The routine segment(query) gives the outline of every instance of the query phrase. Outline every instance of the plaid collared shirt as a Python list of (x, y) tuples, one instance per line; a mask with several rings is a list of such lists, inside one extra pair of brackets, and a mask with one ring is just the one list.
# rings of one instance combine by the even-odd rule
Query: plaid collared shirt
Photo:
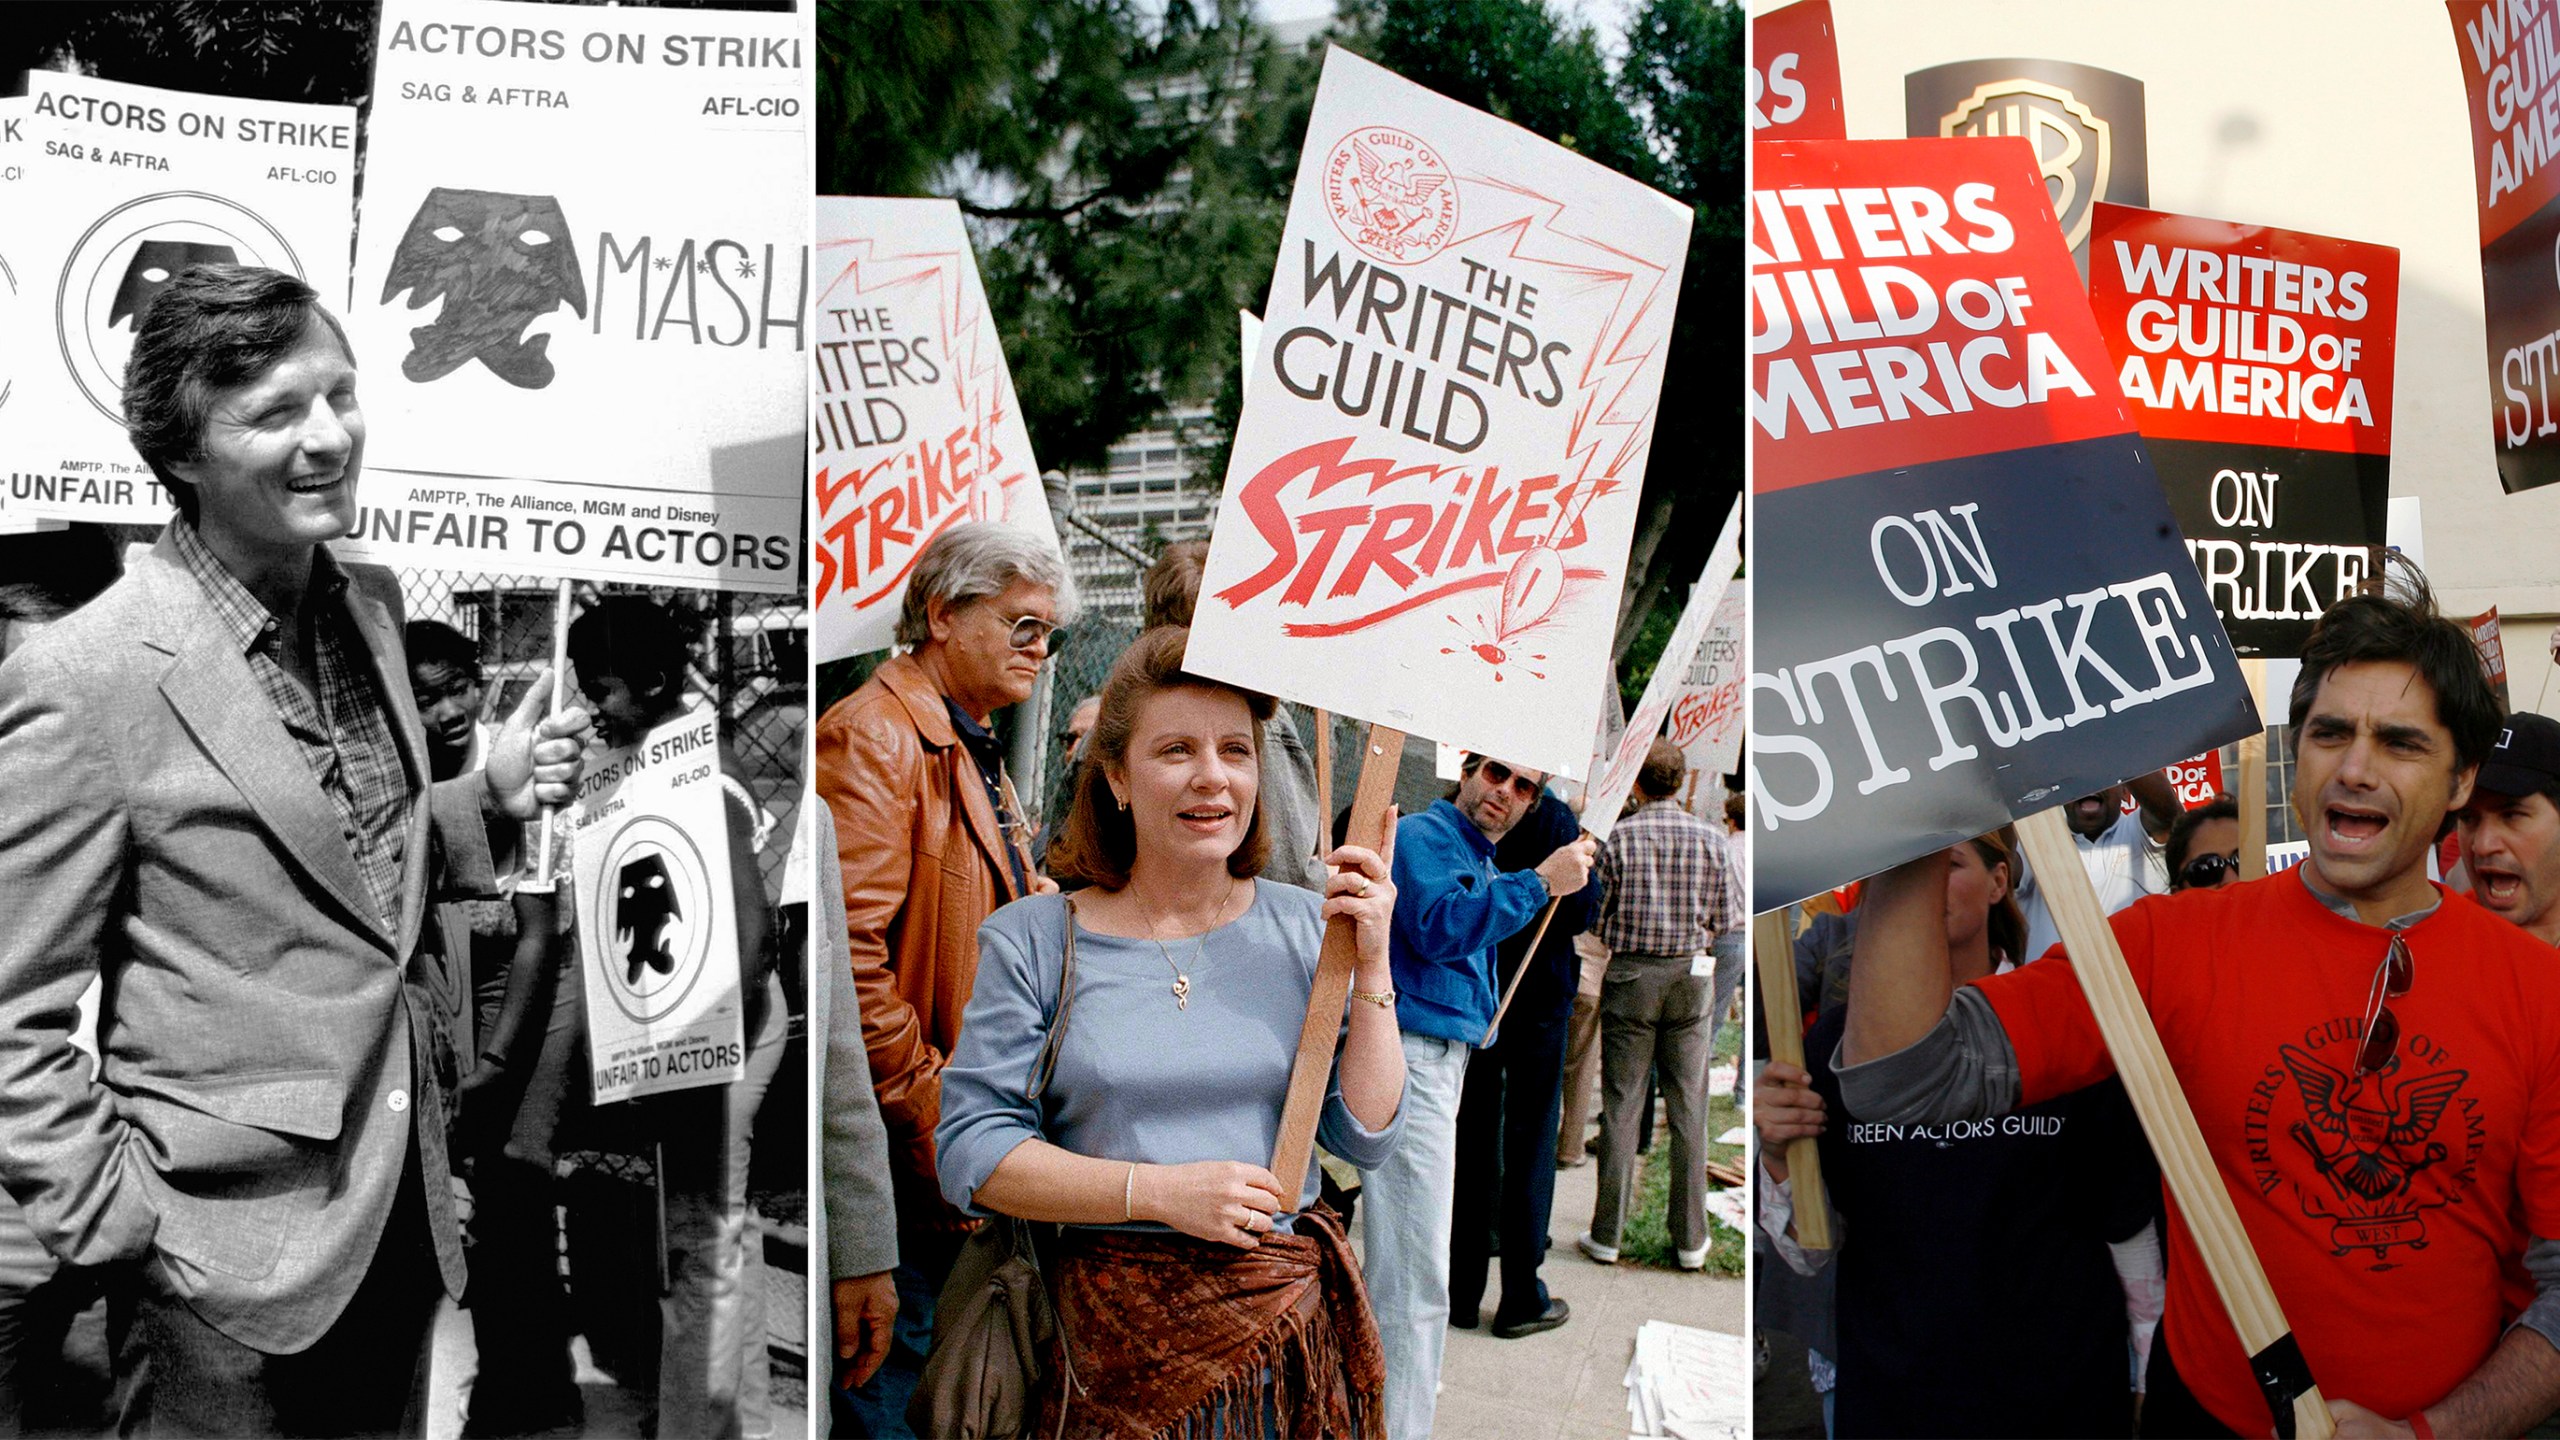
[(1612, 951), (1654, 955), (1694, 955), (1709, 952), (1716, 937), (1737, 927), (1745, 910), (1738, 871), (1723, 833), (1668, 800), (1653, 801), (1616, 823), (1596, 863), (1606, 885), (1595, 933)]
[(407, 820), (412, 795), (381, 695), (369, 672), (365, 649), (345, 605), (346, 578), (326, 549), (315, 548), (306, 613), (312, 617), (312, 657), (317, 689), (308, 690), (294, 678), (283, 658), (288, 640), (282, 623), (222, 565), (191, 522), (182, 517), (172, 522), (175, 552), (203, 588), (218, 619), (240, 645), (251, 670), (336, 813), (368, 893), (387, 927), (397, 929)]

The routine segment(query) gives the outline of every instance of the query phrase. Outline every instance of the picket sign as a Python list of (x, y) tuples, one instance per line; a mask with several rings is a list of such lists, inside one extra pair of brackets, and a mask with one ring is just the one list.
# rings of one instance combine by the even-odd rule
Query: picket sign
[[(1804, 1026), (1791, 949), (1784, 927), (1783, 912), (1769, 912), (1755, 917), (1752, 923), (1755, 958), (1772, 1060), (1804, 1068)], [(1801, 1137), (1788, 1143), (1786, 1158), (1793, 1197), (1794, 1227), (1799, 1245), (1808, 1250), (1830, 1250), (1827, 1196), (1821, 1176), (1817, 1137)]]
[[(1612, 757), (1585, 789), (1577, 817), (1598, 816), (1597, 828), (1585, 826), (1604, 842), (1648, 751), (1668, 716), (1670, 704), (1682, 687), (1694, 656), (1741, 561), (1739, 533), (1742, 513), (1742, 499), (1738, 494), (1707, 562)], [(1489, 1046), (1554, 916), (1561, 897), (1553, 897), (1542, 912), (1523, 959), (1504, 992), (1479, 1047)]]
[[(1357, 950), (1354, 922), (1338, 916), (1327, 923), (1270, 1169), (1295, 1199), (1306, 1172), (1346, 1010)], [(1393, 791), (1405, 739), (1401, 732), (1379, 725), (1371, 725), (1364, 740), (1361, 767), (1346, 840), (1385, 855), (1387, 835), (1385, 812)]]
[[(573, 581), (565, 577), (556, 582), (554, 625), (551, 666), (552, 688), (547, 712), (555, 718), (562, 712), (569, 687), (567, 651), (570, 612), (573, 606)], [(520, 889), (534, 893), (555, 893), (559, 876), (554, 872), (555, 834), (561, 807), (547, 804), (541, 807), (537, 857), (528, 877), (518, 883)]]
[[(2284, 1315), (2217, 1171), (2092, 886), (2059, 808), (2036, 812), (2016, 822), (2023, 848), (2040, 882), (2073, 969), (2164, 1176), (2263, 1387), (2271, 1372), (2294, 1397), (2293, 1435), (2299, 1440), (2328, 1440), (2335, 1429), (2325, 1401), (2304, 1366)], [(2243, 864), (2254, 852), (2263, 866), (2263, 844), (2253, 852), (2244, 841)], [(1776, 1054), (1781, 1025), (1772, 1024), (1772, 1053)], [(1763, 983), (1768, 988), (1769, 961), (1763, 953)], [(1792, 996), (1792, 965), (1785, 969)]]

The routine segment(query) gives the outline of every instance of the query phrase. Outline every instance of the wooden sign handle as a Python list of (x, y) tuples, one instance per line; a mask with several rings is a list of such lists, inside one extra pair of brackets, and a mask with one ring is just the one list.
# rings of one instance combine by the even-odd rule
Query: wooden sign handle
[[(2265, 877), (2268, 837), (2265, 768), (2265, 739), (2263, 727), (2238, 741), (2238, 774), (2235, 794), (2239, 811), (2239, 879), (2246, 881)], [(2239, 662), (2261, 718), (2267, 713), (2267, 665), (2264, 659), (2252, 658)]]
[(1538, 949), (1559, 906), (1560, 897), (1552, 897), (1541, 913), (1522, 960), (1505, 990), (1484, 1036), (1476, 1048), (1485, 1048), (1491, 1045), (1502, 1018), (1534, 961)]
[[(2088, 1003), (2172, 1193), (2243, 1344), (2252, 1357), (2289, 1352), (2297, 1364), (2290, 1328), (2202, 1139), (2190, 1105), (2170, 1066), (2151, 1018), (2096, 897), (2060, 809), (2033, 814), (2017, 822), (2021, 841)], [(2328, 1440), (2335, 1428), (2318, 1388), (2313, 1384), (2296, 1396), (2293, 1433), (2298, 1440)]]
[[(1804, 1068), (1803, 1019), (1792, 954), (1781, 911), (1757, 915), (1751, 924), (1754, 953), (1772, 1060)], [(1817, 1138), (1804, 1137), (1788, 1142), (1786, 1157), (1793, 1198), (1794, 1227), (1799, 1245), (1808, 1250), (1830, 1250), (1827, 1194), (1821, 1176)]]
[[(1356, 961), (1357, 943), (1353, 922), (1339, 918), (1328, 922), (1284, 1106), (1270, 1171), (1295, 1196), (1310, 1162), (1322, 1103), (1328, 1088)], [(1392, 796), (1405, 740), (1404, 733), (1373, 724), (1366, 737), (1348, 832), (1349, 842), (1375, 850), (1384, 847), (1384, 813)]]

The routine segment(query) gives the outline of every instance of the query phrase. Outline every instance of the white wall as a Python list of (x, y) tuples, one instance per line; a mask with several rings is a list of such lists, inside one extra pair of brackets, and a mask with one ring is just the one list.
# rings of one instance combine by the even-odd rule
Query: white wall
[(2453, 23), (2438, 0), (2119, 0), (2074, 5), (2038, 0), (1832, 0), (1848, 131), (1853, 138), (1899, 138), (1903, 132), (1903, 76), (1929, 66), (1972, 58), (2037, 57), (2102, 66), (2145, 84), (2151, 208), (2397, 246), (2403, 252), (2394, 426), (2393, 495), (2421, 498), (2430, 576), (2453, 614), (2500, 608), (2515, 704), (2560, 710), (2547, 644), (2560, 611), (2560, 484), (2508, 497), (2495, 476), (2466, 100)]

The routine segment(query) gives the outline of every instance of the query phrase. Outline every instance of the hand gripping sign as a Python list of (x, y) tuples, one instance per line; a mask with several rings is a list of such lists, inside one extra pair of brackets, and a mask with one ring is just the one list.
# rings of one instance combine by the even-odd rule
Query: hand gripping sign
[(1054, 530), (1024, 422), (958, 206), (948, 199), (818, 198), (818, 336), (810, 383), (811, 439), (809, 477), (815, 500), (815, 659), (826, 661), (888, 648), (909, 574), (922, 549), (952, 524), (1001, 520), (1054, 542)]
[(2560, 105), (2560, 67), (2553, 66), (2553, 20), (2548, 7), (2505, 0), (2447, 0), (2470, 114), (2484, 292), (2490, 407), (2489, 428), (2502, 487), (2509, 493), (2560, 481), (2560, 257), (2560, 164), (2554, 164), (2553, 108)]
[(595, 1102), (604, 1102), (727, 1082), (743, 1065), (744, 1034), (734, 892), (719, 764), (716, 715), (701, 711), (654, 729), (636, 745), (599, 756), (582, 778), (580, 807), (574, 824), (577, 919)]
[(2357, 590), (2385, 536), (2399, 255), (2389, 247), (2100, 203), (2096, 208), (2090, 259), (2090, 296), (2122, 390), (2205, 586), (2239, 655), (2295, 658), (2320, 612)]
[(1755, 909), (1764, 911), (2017, 820), (2094, 1016), (2240, 1336), (2303, 1435), (2327, 1435), (2328, 1419), (2054, 806), (2257, 730), (2254, 709), (2115, 388), (2031, 150), (2016, 138), (1978, 140), (1761, 144), (1751, 203), (1751, 413), (1762, 613), (1750, 684), (1756, 807)]
[[(1371, 724), (1349, 835), (1375, 844), (1404, 731), (1568, 776), (1584, 765), (1595, 729), (1692, 216), (1685, 206), (1525, 131), (1433, 94), (1343, 50), (1328, 51), (1298, 170), (1186, 654), (1187, 669)], [(1330, 927), (1275, 1155), (1275, 1174), (1302, 1173), (1350, 978), (1351, 928)]]
[(149, 303), (179, 272), (198, 262), (252, 265), (290, 273), (310, 283), (332, 310), (345, 297), (357, 113), (352, 108), (255, 101), (130, 85), (34, 70), (14, 125), (19, 136), (0, 165), (25, 166), (23, 178), (0, 180), (6, 209), (9, 324), (0, 331), (0, 471), (9, 474), (0, 515), (155, 524), (168, 519), (174, 505), (135, 453), (123, 428), (122, 379), (136, 330)]
[(789, 15), (503, 3), (499, 0), (386, 0), (377, 43), (364, 207), (348, 328), (363, 369), (370, 463), (349, 552), (397, 564), (796, 594), (802, 590), (804, 375), (811, 337), (804, 117), (807, 42)]

